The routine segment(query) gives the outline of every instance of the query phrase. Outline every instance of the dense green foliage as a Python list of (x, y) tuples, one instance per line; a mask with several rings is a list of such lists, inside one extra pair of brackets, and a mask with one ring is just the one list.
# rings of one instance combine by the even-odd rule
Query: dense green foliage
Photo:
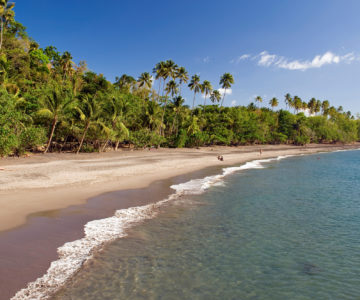
[[(256, 97), (255, 102), (247, 106), (227, 107), (222, 106), (227, 91), (234, 83), (234, 77), (228, 73), (223, 74), (218, 82), (223, 90), (213, 90), (212, 84), (206, 80), (201, 83), (199, 75), (189, 76), (185, 68), (179, 67), (171, 60), (160, 62), (153, 68), (153, 76), (147, 72), (142, 73), (137, 79), (125, 74), (116, 78), (115, 83), (111, 83), (105, 79), (103, 75), (88, 71), (85, 62), (75, 65), (69, 52), (61, 53), (53, 46), (42, 48), (27, 36), (24, 26), (14, 20), (13, 5), (4, 0), (0, 4), (0, 14), (3, 24), (1, 32), (0, 53), (0, 156), (24, 153), (31, 150), (44, 151), (104, 151), (108, 146), (116, 149), (120, 146), (148, 147), (153, 146), (178, 147), (190, 147), (208, 145), (239, 145), (257, 143), (290, 143), (302, 145), (313, 142), (321, 143), (350, 142), (358, 140), (360, 131), (359, 120), (355, 120), (350, 112), (344, 113), (341, 106), (337, 110), (327, 101), (320, 101), (313, 98), (306, 103), (297, 96), (285, 95), (285, 102), (288, 109), (294, 109), (294, 115), (286, 110), (274, 111), (280, 102), (275, 97), (269, 101), (269, 108), (259, 106), (264, 100), (260, 97)], [(190, 88), (194, 95), (191, 108), (185, 105), (181, 94), (184, 87)], [(204, 98), (204, 106), (198, 103), (201, 94)], [(211, 100), (212, 104), (207, 106), (206, 100)]]

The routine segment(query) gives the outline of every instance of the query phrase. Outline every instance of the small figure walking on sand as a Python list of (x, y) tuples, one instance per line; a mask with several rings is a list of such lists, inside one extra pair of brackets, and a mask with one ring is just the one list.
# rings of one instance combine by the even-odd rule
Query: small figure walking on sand
[(262, 155), (262, 151), (261, 147), (259, 151), (260, 155)]
[(216, 158), (220, 161), (223, 161), (224, 160), (223, 156), (220, 156), (220, 155)]

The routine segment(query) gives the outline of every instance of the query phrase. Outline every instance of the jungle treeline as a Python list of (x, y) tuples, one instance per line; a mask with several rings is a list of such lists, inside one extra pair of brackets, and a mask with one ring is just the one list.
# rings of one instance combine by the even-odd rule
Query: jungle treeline
[[(321, 101), (314, 98), (304, 102), (300, 97), (288, 94), (279, 100), (274, 97), (264, 103), (262, 97), (256, 97), (253, 102), (246, 106), (227, 107), (223, 105), (228, 90), (235, 83), (232, 74), (226, 73), (219, 77), (219, 90), (214, 89), (208, 80), (201, 81), (198, 75), (190, 76), (184, 67), (179, 66), (171, 60), (166, 60), (155, 65), (153, 70), (141, 74), (136, 78), (125, 74), (116, 78), (114, 83), (109, 82), (103, 75), (89, 71), (84, 61), (75, 65), (69, 52), (60, 53), (54, 46), (42, 47), (28, 36), (25, 27), (14, 19), (14, 4), (4, 0), (0, 0), (1, 33), (0, 48), (0, 156), (13, 155), (20, 155), (28, 151), (49, 152), (61, 151), (84, 152), (102, 151), (124, 147), (193, 147), (214, 145), (277, 144), (283, 143), (292, 144), (352, 142), (359, 140), (360, 121), (349, 112), (344, 112), (342, 107), (335, 108), (326, 100)], [(181, 93), (187, 88), (193, 92), (192, 107), (186, 105)], [(276, 110), (280, 100), (285, 102), (287, 109)]]

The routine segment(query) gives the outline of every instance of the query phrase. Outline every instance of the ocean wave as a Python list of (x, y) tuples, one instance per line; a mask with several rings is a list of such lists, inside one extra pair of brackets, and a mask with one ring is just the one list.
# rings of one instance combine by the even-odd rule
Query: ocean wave
[(87, 223), (84, 228), (84, 238), (71, 242), (66, 243), (62, 246), (58, 248), (59, 259), (52, 262), (46, 274), (39, 278), (35, 281), (28, 284), (27, 287), (19, 291), (11, 300), (23, 300), (48, 299), (63, 287), (69, 279), (73, 277), (83, 264), (92, 258), (94, 253), (102, 248), (104, 244), (126, 236), (128, 229), (148, 219), (154, 218), (158, 214), (160, 209), (164, 204), (177, 198), (183, 195), (197, 195), (203, 193), (212, 186), (216, 186), (223, 185), (225, 177), (239, 171), (250, 169), (260, 169), (265, 168), (264, 163), (279, 160), (290, 156), (291, 155), (274, 158), (250, 161), (238, 167), (232, 167), (224, 168), (222, 174), (191, 180), (187, 182), (170, 186), (176, 192), (164, 200), (148, 205), (118, 210), (113, 217), (92, 221)]

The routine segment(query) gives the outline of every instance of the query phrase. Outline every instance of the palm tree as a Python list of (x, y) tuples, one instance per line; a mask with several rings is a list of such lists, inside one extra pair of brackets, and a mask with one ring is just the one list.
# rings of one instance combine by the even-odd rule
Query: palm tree
[(98, 98), (98, 94), (92, 95), (87, 94), (81, 97), (80, 101), (75, 108), (79, 114), (80, 118), (84, 123), (84, 129), (82, 137), (76, 154), (78, 154), (80, 151), (89, 128), (92, 125), (101, 124), (100, 118), (102, 113), (102, 105)]
[(220, 80), (220, 84), (222, 88), (224, 91), (223, 98), (221, 104), (221, 108), (223, 105), (223, 104), (227, 89), (231, 88), (231, 85), (234, 84), (234, 80), (233, 76), (229, 73), (225, 73), (221, 76)]
[[(129, 131), (124, 122), (125, 120), (125, 105), (121, 98), (119, 93), (115, 92), (108, 101), (104, 103), (103, 110), (104, 113), (109, 120), (113, 131), (113, 135), (116, 140), (115, 151), (117, 151), (120, 141), (129, 136)], [(107, 145), (108, 141), (104, 145), (103, 151)]]
[[(182, 106), (185, 101), (181, 96), (178, 96), (173, 99), (173, 111), (175, 112), (175, 116), (173, 120), (172, 129), (171, 127), (171, 132), (173, 132), (175, 127), (175, 123), (178, 123), (178, 116), (182, 108)], [(176, 134), (178, 130), (178, 128), (177, 127)]]
[(131, 87), (136, 83), (136, 81), (133, 77), (126, 74), (123, 74), (120, 78), (118, 77), (115, 78), (115, 81), (114, 86), (123, 91), (128, 92), (126, 93), (130, 92)]
[(204, 93), (204, 108), (205, 110), (207, 96), (210, 95), (213, 89), (212, 85), (211, 84), (209, 81), (205, 80), (202, 85), (202, 93)]
[(190, 90), (194, 91), (194, 95), (192, 109), (193, 110), (194, 108), (196, 96), (196, 93), (202, 92), (201, 91), (200, 77), (197, 75), (193, 75), (190, 82), (188, 86), (190, 89)]
[(62, 70), (64, 78), (64, 79), (71, 74), (73, 70), (72, 65), (73, 67), (74, 63), (72, 60), (73, 59), (71, 55), (68, 51), (65, 51), (61, 57), (60, 62), (60, 66)]
[(292, 98), (290, 94), (288, 92), (285, 96), (285, 101), (286, 107), (287, 109), (291, 107), (292, 105)]
[(263, 102), (261, 101), (263, 101), (261, 96), (257, 96), (255, 99), (255, 102), (258, 102), (259, 104)]
[(322, 102), (319, 100), (317, 100), (315, 106), (315, 112), (316, 114), (320, 112), (321, 110)]
[(150, 89), (151, 89), (152, 85), (152, 81), (153, 81), (152, 77), (148, 72), (144, 72), (139, 76), (138, 81), (139, 87), (144, 87)]
[(167, 60), (165, 63), (166, 72), (170, 78), (171, 77), (174, 81), (176, 79), (178, 72), (178, 66), (175, 62), (171, 60)]
[(309, 102), (308, 103), (308, 107), (310, 114), (310, 115), (314, 114), (316, 106), (316, 100), (315, 98), (311, 98)]
[(188, 74), (188, 73), (184, 67), (182, 67), (178, 68), (178, 69), (176, 78), (179, 79), (180, 93), (180, 97), (181, 95), (181, 88), (183, 83), (187, 83), (189, 79)]
[(297, 113), (302, 107), (302, 101), (300, 97), (296, 96), (294, 96), (293, 104), (294, 108), (294, 109), (296, 112)]
[(154, 69), (153, 67), (153, 74), (155, 75), (155, 79), (158, 80), (159, 80), (159, 87), (158, 94), (160, 97), (161, 80), (162, 78), (163, 80), (163, 74), (165, 70), (165, 63), (166, 62), (162, 61), (158, 63), (157, 63), (155, 67)]
[(40, 100), (43, 108), (36, 113), (41, 116), (46, 116), (51, 118), (52, 120), (50, 129), (50, 133), (47, 145), (44, 153), (47, 153), (50, 147), (55, 129), (58, 122), (64, 120), (69, 111), (74, 103), (74, 98), (72, 94), (69, 90), (56, 88), (55, 87), (51, 87), (47, 94), (44, 98)]
[(213, 90), (210, 96), (210, 100), (214, 103), (219, 103), (221, 99), (221, 93), (217, 90)]
[(321, 107), (322, 109), (322, 114), (325, 116), (327, 116), (327, 112), (329, 108), (330, 104), (328, 100), (324, 100), (322, 103)]
[(272, 98), (269, 102), (270, 106), (274, 109), (274, 107), (277, 107), (279, 103), (277, 98), (273, 97), (275, 98)]
[(3, 35), (6, 24), (14, 17), (14, 11), (12, 10), (15, 6), (15, 3), (9, 3), (8, 0), (0, 0), (0, 18), (1, 24), (0, 43), (0, 50), (1, 50), (3, 42)]

